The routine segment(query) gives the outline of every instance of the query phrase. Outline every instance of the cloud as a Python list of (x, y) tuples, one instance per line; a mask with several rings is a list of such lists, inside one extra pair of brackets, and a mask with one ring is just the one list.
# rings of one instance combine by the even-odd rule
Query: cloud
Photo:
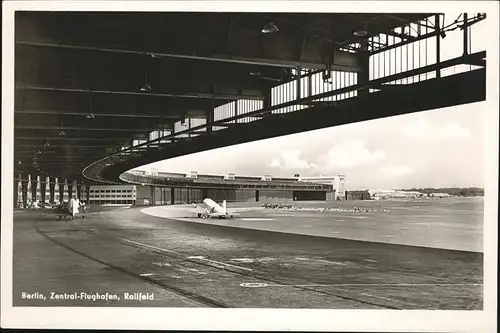
[(455, 122), (451, 122), (447, 123), (442, 126), (437, 126), (424, 120), (421, 120), (403, 128), (403, 135), (410, 138), (420, 141), (440, 141), (456, 139), (461, 139), (470, 137), (470, 131), (468, 127), (459, 124)]
[(279, 157), (272, 160), (269, 165), (274, 168), (280, 168), (294, 170), (298, 170), (309, 169), (315, 167), (314, 163), (311, 163), (306, 160), (299, 158), (300, 152), (299, 150), (286, 150), (281, 152)]
[(319, 157), (319, 160), (324, 169), (347, 169), (376, 163), (386, 158), (386, 153), (382, 150), (370, 151), (365, 145), (363, 141), (357, 140), (344, 142), (331, 148), (328, 153)]
[(391, 177), (396, 176), (394, 177), (409, 175), (415, 172), (414, 171), (414, 170), (408, 166), (402, 165), (389, 165), (383, 169), (384, 174), (387, 176)]

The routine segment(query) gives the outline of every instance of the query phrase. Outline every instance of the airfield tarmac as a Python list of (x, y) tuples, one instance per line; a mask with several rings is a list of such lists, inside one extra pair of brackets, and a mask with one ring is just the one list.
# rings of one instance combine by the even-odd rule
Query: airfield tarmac
[[(187, 205), (159, 206), (145, 208), (140, 211), (148, 215), (189, 222), (289, 233), (313, 236), (328, 237), (407, 245), (430, 247), (455, 250), (483, 252), (483, 203), (481, 198), (475, 199), (454, 199), (407, 201), (355, 201), (333, 202), (296, 202), (292, 205), (303, 210), (279, 209), (263, 209), (244, 213), (231, 219), (204, 219), (196, 218), (194, 213), (190, 212), (193, 208)], [(374, 211), (364, 212), (315, 211), (311, 209), (338, 208), (351, 208), (355, 207)], [(229, 204), (228, 207), (247, 207), (253, 204)], [(256, 203), (254, 207), (260, 208)]]
[[(105, 211), (92, 213), (83, 220), (59, 221), (52, 216), (38, 212), (23, 212), (14, 214), (14, 306), (116, 306), (298, 308), (368, 309), (482, 309), (483, 255), (479, 252), (451, 250), (383, 242), (375, 236), (368, 240), (379, 222), (352, 218), (352, 227), (343, 229), (352, 233), (364, 226), (372, 231), (364, 233), (363, 240), (345, 239), (323, 232), (347, 223), (335, 220), (333, 228), (331, 218), (321, 220), (320, 216), (326, 212), (302, 212), (303, 216), (289, 217), (298, 212), (265, 210), (245, 213), (237, 220), (184, 220), (180, 217), (165, 218), (147, 215), (140, 211), (145, 208), (109, 208)], [(110, 292), (120, 296), (121, 300), (50, 300), (51, 291), (61, 294)], [(154, 300), (124, 300), (123, 293), (153, 293)], [(47, 299), (29, 300), (21, 297), (23, 293), (42, 293)], [(281, 230), (263, 230), (262, 224), (276, 223)], [(323, 225), (323, 229), (316, 235), (307, 234)], [(299, 223), (311, 225), (300, 232)], [(251, 230), (243, 225), (249, 223), (255, 224)], [(228, 226), (223, 223), (239, 224)]]

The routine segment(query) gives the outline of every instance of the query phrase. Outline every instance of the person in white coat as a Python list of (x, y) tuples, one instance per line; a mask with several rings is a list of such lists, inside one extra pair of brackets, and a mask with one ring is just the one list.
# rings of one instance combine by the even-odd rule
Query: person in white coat
[(79, 209), (80, 203), (77, 197), (76, 196), (72, 196), (74, 197), (70, 199), (69, 203), (69, 207), (68, 207), (72, 215), (72, 218), (75, 218), (76, 214), (80, 213), (79, 212)]

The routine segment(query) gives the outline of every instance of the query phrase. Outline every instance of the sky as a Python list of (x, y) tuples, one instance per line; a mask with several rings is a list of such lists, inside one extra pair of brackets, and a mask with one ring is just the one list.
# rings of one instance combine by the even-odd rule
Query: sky
[[(484, 187), (483, 171), (484, 121), (487, 111), (485, 102), (471, 104), (351, 124), (212, 150), (154, 163), (136, 169), (143, 170), (156, 168), (160, 171), (185, 173), (196, 171), (201, 174), (222, 174), (233, 173), (237, 175), (260, 176), (267, 174), (277, 177), (292, 177), (297, 173), (303, 176), (346, 174), (346, 189), (373, 189), (439, 187), (466, 187), (473, 186)], [(460, 56), (462, 51), (462, 31), (449, 32), (442, 41), (443, 49), (441, 59), (444, 60)], [(486, 42), (480, 38), (485, 28), (481, 21), (474, 28), (471, 40), (471, 52), (484, 51)], [(457, 16), (447, 15), (446, 25), (454, 20)]]

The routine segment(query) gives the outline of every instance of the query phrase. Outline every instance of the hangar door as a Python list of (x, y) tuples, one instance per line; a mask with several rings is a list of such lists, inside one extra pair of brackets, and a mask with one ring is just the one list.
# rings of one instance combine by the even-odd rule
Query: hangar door
[(326, 191), (294, 191), (293, 193), (294, 201), (326, 201)]

